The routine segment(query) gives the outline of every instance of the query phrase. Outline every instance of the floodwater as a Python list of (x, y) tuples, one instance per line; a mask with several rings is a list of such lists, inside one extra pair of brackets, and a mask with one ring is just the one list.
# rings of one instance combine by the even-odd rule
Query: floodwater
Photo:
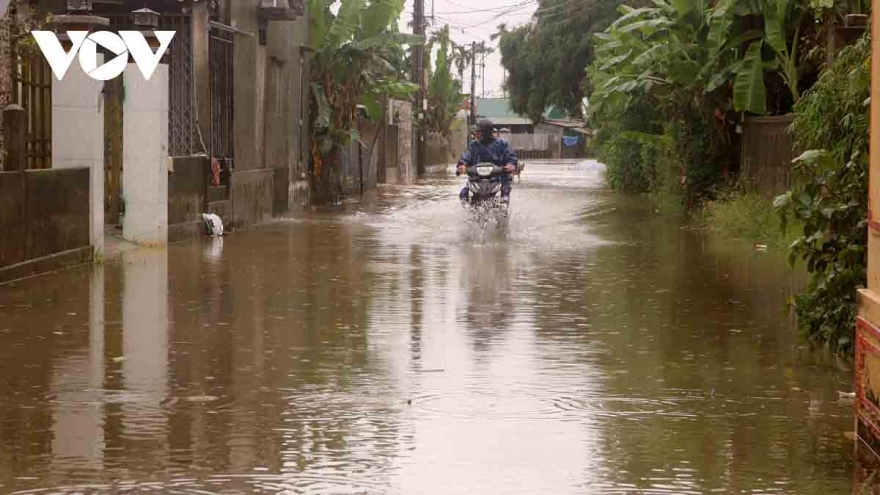
[(783, 312), (784, 299), (804, 281), (789, 270), (783, 253), (753, 252), (749, 243), (716, 240), (704, 232), (682, 229), (680, 219), (642, 198), (627, 197), (604, 190), (599, 164), (588, 162), (530, 162), (514, 190), (509, 232), (484, 232), (464, 220), (455, 197), (462, 181), (448, 173), (413, 185), (388, 187), (338, 213), (317, 212), (230, 235), (126, 254), (121, 262), (69, 270), (0, 287), (0, 493), (84, 495), (101, 493), (401, 495), (508, 494), (840, 494), (853, 491), (852, 405), (838, 394), (852, 390), (851, 372), (806, 347)]

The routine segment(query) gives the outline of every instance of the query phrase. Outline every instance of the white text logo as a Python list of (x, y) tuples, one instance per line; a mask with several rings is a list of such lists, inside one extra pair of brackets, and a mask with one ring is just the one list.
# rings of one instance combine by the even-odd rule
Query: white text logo
[[(71, 31), (67, 32), (72, 48), (66, 53), (54, 31), (32, 31), (31, 33), (47, 60), (56, 78), (61, 81), (78, 53), (82, 70), (94, 80), (104, 81), (116, 78), (126, 69), (130, 55), (146, 80), (150, 79), (176, 33), (172, 31), (155, 31), (155, 35), (160, 44), (158, 50), (154, 53), (142, 33), (138, 31), (120, 31), (118, 34), (106, 31), (89, 33), (85, 31)], [(97, 63), (98, 45), (116, 56), (99, 67)]]

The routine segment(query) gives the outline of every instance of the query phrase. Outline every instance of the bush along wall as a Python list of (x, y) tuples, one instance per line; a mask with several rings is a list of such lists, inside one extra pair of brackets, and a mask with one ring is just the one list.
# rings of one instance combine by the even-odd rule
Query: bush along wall
[(839, 352), (848, 353), (852, 350), (857, 310), (857, 289), (866, 285), (867, 248), (868, 164), (871, 53), (871, 38), (866, 35), (854, 45), (843, 50), (818, 81), (795, 106), (796, 117), (793, 126), (799, 148), (808, 150), (797, 159), (794, 167), (791, 190), (775, 199), (775, 205), (784, 220), (794, 218), (803, 222), (803, 233), (791, 246), (790, 261), (804, 260), (811, 279), (805, 293), (794, 296), (790, 303), (797, 315), (799, 328), (812, 340)]

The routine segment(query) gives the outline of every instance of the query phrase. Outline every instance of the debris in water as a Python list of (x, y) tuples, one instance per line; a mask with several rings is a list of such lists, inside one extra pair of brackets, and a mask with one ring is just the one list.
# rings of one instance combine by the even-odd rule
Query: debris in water
[(757, 252), (767, 251), (767, 246), (766, 244), (762, 244), (754, 243), (753, 246), (753, 250)]
[(852, 402), (855, 400), (856, 394), (853, 392), (846, 392), (838, 391), (839, 398), (839, 402), (846, 403)]

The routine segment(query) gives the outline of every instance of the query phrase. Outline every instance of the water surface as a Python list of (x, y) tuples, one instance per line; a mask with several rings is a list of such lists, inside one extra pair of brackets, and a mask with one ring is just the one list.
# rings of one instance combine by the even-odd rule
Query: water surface
[(197, 494), (664, 494), (745, 493), (824, 494), (851, 493), (852, 480), (852, 405), (839, 400), (838, 390), (851, 390), (851, 374), (807, 349), (782, 311), (786, 297), (803, 281), (786, 266), (784, 253), (753, 253), (748, 243), (721, 240), (683, 227), (682, 220), (646, 200), (607, 192), (596, 162), (530, 162), (514, 190), (509, 232), (485, 232), (468, 223), (456, 204), (461, 181), (448, 173), (413, 185), (387, 187), (341, 212), (319, 212), (230, 235), (126, 254), (121, 262), (69, 270), (0, 287), (0, 493), (31, 494), (164, 493)]

